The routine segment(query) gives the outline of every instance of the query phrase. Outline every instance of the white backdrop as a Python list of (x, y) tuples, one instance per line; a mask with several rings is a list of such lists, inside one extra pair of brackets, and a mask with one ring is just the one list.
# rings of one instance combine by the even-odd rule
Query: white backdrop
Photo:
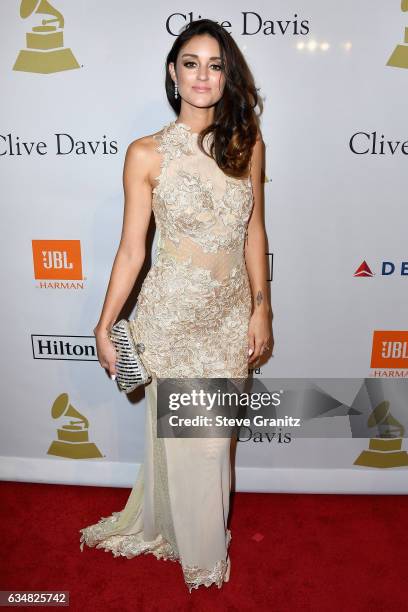
[[(2, 240), (2, 425), (0, 437), (1, 479), (127, 486), (134, 483), (143, 454), (144, 414), (143, 390), (130, 400), (108, 378), (97, 362), (92, 330), (98, 319), (120, 235), (123, 209), (122, 169), (126, 149), (131, 140), (156, 131), (174, 117), (164, 90), (164, 62), (176, 34), (189, 18), (208, 17), (224, 23), (244, 52), (265, 103), (261, 127), (266, 148), (265, 213), (269, 243), (275, 346), (274, 357), (254, 372), (256, 377), (357, 378), (355, 393), (364, 378), (408, 376), (407, 275), (407, 160), (406, 95), (408, 79), (408, 42), (403, 42), (408, 16), (397, 1), (366, 0), (337, 3), (312, 0), (302, 5), (292, 0), (252, 3), (226, 1), (201, 3), (192, 1), (186, 8), (157, 1), (142, 5), (133, 1), (57, 0), (52, 4), (64, 17), (63, 39), (51, 39), (49, 50), (31, 48), (31, 53), (18, 54), (39, 43), (31, 28), (41, 25), (41, 14), (21, 18), (19, 1), (0, 3), (1, 44), (0, 71), (2, 84), (0, 146), (3, 227)], [(407, 492), (406, 467), (378, 470), (352, 464), (369, 442), (366, 438), (297, 440), (288, 445), (239, 443), (236, 458), (236, 490)], [(61, 394), (59, 405), (72, 406), (88, 421), (51, 455), (49, 448), (67, 417), (52, 418), (51, 408)], [(383, 339), (391, 341), (395, 358), (380, 358)], [(403, 45), (397, 65), (386, 65), (397, 44)], [(364, 260), (373, 275), (354, 275)], [(126, 314), (131, 315), (137, 290)], [(38, 66), (52, 66), (47, 75)]]

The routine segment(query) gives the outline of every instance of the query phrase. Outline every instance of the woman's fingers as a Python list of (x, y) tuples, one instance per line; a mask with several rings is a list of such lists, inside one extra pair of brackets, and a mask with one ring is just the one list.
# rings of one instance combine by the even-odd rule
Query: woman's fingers
[(251, 361), (251, 355), (253, 355), (255, 348), (255, 340), (254, 336), (250, 334), (248, 337), (248, 351), (249, 361)]
[(97, 351), (98, 359), (100, 364), (105, 370), (109, 376), (112, 380), (116, 380), (116, 362), (117, 358), (116, 349), (111, 341), (108, 337), (104, 337), (97, 340)]
[(249, 357), (248, 362), (251, 363), (256, 362), (261, 357), (263, 353), (270, 349), (270, 340), (267, 338), (259, 339), (253, 338), (252, 341), (250, 339), (249, 349), (248, 353)]
[(109, 373), (110, 377), (112, 380), (116, 380), (116, 365), (115, 361), (114, 361), (109, 364)]
[(261, 342), (255, 338), (251, 344), (250, 347), (252, 348), (252, 352), (249, 358), (249, 363), (251, 363), (257, 360), (260, 354), (261, 348)]

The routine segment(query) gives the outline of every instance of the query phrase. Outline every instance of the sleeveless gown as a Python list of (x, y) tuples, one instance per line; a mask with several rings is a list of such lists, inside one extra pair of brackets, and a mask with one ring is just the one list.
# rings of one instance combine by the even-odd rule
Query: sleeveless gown
[[(244, 244), (253, 202), (251, 178), (231, 178), (224, 174), (215, 161), (199, 149), (198, 136), (188, 125), (172, 121), (153, 137), (161, 154), (161, 166), (152, 195), (152, 208), (159, 236), (155, 260), (144, 281), (137, 301), (135, 318), (131, 320), (137, 338), (144, 343), (143, 361), (152, 375), (152, 382), (145, 386), (146, 406), (144, 460), (124, 509), (101, 518), (98, 523), (81, 529), (80, 549), (84, 544), (130, 558), (145, 553), (152, 553), (159, 559), (179, 561), (190, 594), (193, 588), (215, 584), (220, 588), (228, 578), (230, 560), (228, 555), (231, 533), (227, 526), (231, 485), (230, 438), (157, 438), (157, 378), (233, 378), (244, 380), (248, 375), (248, 326), (252, 308), (250, 285), (244, 258)], [(206, 148), (212, 134), (203, 141)]]

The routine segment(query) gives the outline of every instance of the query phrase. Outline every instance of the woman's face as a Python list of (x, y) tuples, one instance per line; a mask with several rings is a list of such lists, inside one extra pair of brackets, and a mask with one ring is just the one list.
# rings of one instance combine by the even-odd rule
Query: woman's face
[(209, 107), (217, 103), (223, 95), (225, 84), (225, 74), (222, 64), (218, 40), (206, 34), (193, 36), (181, 49), (177, 59), (175, 74), (173, 62), (169, 64), (169, 70), (173, 81), (177, 82), (179, 95), (187, 103), (200, 108)]

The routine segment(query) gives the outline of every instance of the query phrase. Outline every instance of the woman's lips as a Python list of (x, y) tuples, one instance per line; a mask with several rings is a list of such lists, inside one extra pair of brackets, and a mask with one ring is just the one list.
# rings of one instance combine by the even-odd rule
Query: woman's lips
[(202, 88), (194, 86), (192, 88), (196, 91), (202, 93), (209, 91), (210, 91), (210, 88)]

